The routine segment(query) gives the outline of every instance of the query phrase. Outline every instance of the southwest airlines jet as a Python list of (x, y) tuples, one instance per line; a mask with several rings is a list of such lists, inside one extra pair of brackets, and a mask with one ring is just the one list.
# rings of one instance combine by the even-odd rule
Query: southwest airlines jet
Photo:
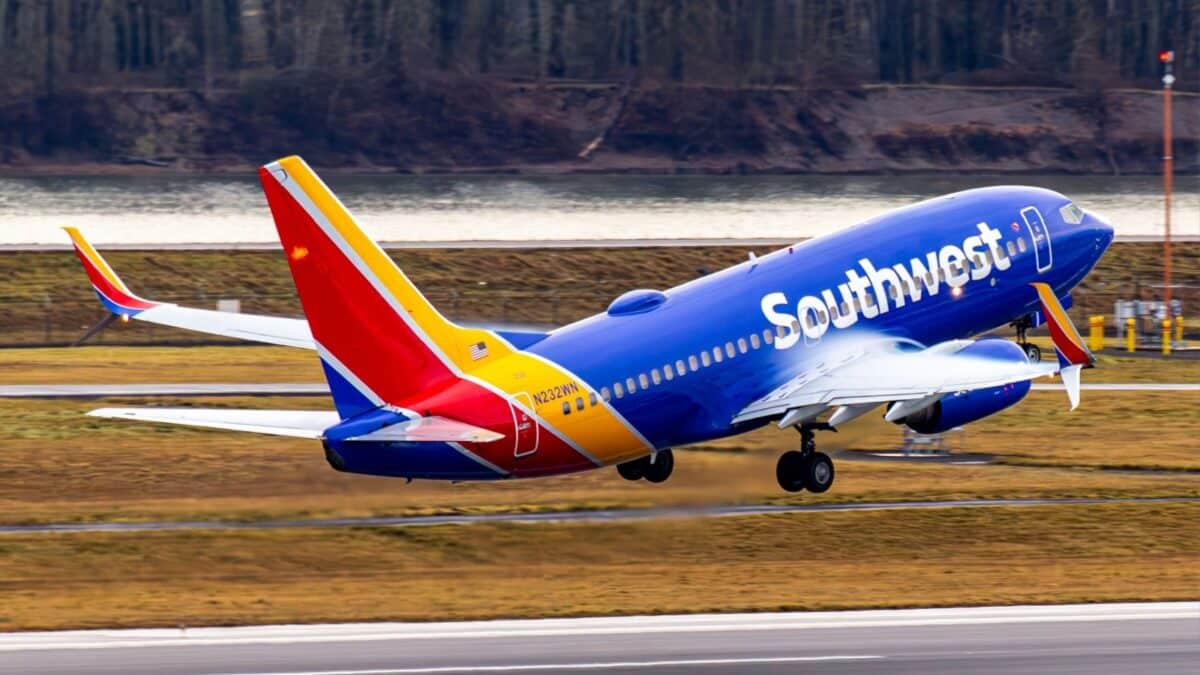
[[(322, 443), (328, 461), (336, 470), (397, 477), (463, 481), (546, 476), (615, 465), (624, 479), (662, 482), (672, 473), (674, 447), (735, 435), (772, 423), (801, 432), (800, 448), (783, 453), (776, 467), (783, 490), (825, 492), (834, 480), (834, 465), (815, 445), (815, 431), (837, 428), (882, 406), (885, 419), (930, 434), (984, 418), (1022, 400), (1034, 378), (1060, 374), (1073, 409), (1079, 402), (1079, 372), (1094, 360), (1064, 311), (1071, 290), (1093, 268), (1114, 238), (1111, 225), (1056, 192), (1028, 187), (997, 187), (960, 192), (896, 210), (838, 233), (800, 243), (670, 289), (628, 291), (601, 313), (544, 334), (456, 326), (433, 307), (302, 159), (292, 156), (260, 168), (259, 175), (307, 320), (217, 312), (146, 300), (134, 294), (77, 230), (67, 229), (101, 303), (121, 317), (248, 340), (315, 350), (325, 371), (335, 411), (103, 408), (91, 415), (315, 439)], [(1024, 338), (1025, 328), (1044, 323), (1049, 327), (1058, 359), (1046, 364)], [(1016, 326), (1023, 345), (999, 338), (968, 339), (1009, 323)]]

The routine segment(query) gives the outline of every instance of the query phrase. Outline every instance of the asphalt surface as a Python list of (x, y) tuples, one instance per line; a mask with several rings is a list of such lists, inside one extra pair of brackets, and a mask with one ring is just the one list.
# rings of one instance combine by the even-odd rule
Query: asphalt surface
[(21, 535), (62, 533), (212, 530), (267, 530), (305, 528), (359, 527), (415, 527), (458, 524), (507, 523), (580, 523), (645, 520), (667, 518), (729, 517), (817, 512), (874, 511), (964, 508), (1003, 508), (1066, 505), (1200, 503), (1200, 497), (1163, 497), (1159, 498), (1085, 498), (995, 499), (856, 503), (835, 503), (796, 505), (727, 505), (574, 511), (431, 515), (426, 516), (364, 517), (259, 521), (180, 521), (57, 523), (18, 525), (0, 525), (0, 535)]
[(1196, 673), (1200, 658), (1200, 602), (1172, 603), (670, 616), (409, 624), (396, 623), (0, 634), (0, 672), (28, 675), (75, 673), (139, 675), (173, 673), (185, 675), (333, 675), (369, 675), (431, 673), (640, 673), (673, 674), (824, 673), (851, 674), (1012, 673), (1167, 674)]
[[(74, 384), (40, 385), (0, 385), (0, 398), (93, 398), (118, 396), (141, 397), (172, 396), (236, 396), (251, 395), (292, 396), (323, 395), (328, 393), (328, 386), (324, 383), (209, 383), (163, 384), (152, 383), (148, 384)], [(1083, 391), (1160, 391), (1193, 392), (1200, 391), (1200, 383), (1097, 383), (1080, 385)], [(1042, 391), (1063, 391), (1063, 385), (1051, 383), (1033, 383), (1032, 389)]]

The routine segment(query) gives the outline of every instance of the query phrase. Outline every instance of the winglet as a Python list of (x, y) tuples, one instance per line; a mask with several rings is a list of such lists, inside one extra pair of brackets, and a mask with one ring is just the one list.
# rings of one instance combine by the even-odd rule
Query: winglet
[(1049, 285), (1041, 282), (1031, 283), (1038, 293), (1043, 313), (1059, 360), (1060, 368), (1065, 369), (1070, 366), (1092, 367), (1096, 359), (1087, 348), (1080, 334), (1066, 313), (1058, 299)]
[(1060, 374), (1070, 402), (1070, 409), (1073, 411), (1078, 407), (1080, 399), (1080, 371), (1083, 366), (1077, 365), (1071, 365), (1061, 369)]
[(75, 227), (63, 227), (73, 241), (74, 249), (82, 264), (94, 289), (103, 305), (111, 312), (126, 317), (130, 317), (159, 304), (144, 299), (132, 293), (107, 262), (92, 246)]

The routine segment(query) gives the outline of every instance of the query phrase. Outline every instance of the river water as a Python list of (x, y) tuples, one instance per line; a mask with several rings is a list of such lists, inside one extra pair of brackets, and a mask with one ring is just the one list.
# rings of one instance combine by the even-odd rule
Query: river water
[[(337, 176), (327, 181), (375, 239), (389, 242), (424, 241), (761, 238), (797, 240), (838, 230), (893, 208), (933, 196), (972, 187), (1019, 183), (1051, 188), (1108, 217), (1121, 235), (1161, 235), (1163, 215), (1160, 177), (939, 175), (853, 176)], [(220, 243), (275, 242), (276, 235), (256, 178), (252, 175), (168, 177), (58, 177), (0, 178), (0, 244), (66, 244), (61, 225), (77, 225), (97, 244)], [(1200, 176), (1178, 178), (1173, 233), (1200, 236)]]

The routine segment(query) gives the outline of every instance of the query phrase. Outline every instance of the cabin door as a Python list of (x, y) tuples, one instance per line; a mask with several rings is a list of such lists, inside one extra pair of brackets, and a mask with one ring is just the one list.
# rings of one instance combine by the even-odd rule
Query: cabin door
[(539, 436), (539, 426), (536, 419), (536, 414), (532, 399), (527, 392), (517, 392), (510, 401), (510, 406), (514, 421), (514, 457), (521, 457), (531, 455), (537, 451)]
[(1021, 213), (1031, 237), (1038, 272), (1044, 272), (1052, 267), (1052, 250), (1049, 232), (1041, 215), (1037, 208), (1032, 206), (1022, 209)]

